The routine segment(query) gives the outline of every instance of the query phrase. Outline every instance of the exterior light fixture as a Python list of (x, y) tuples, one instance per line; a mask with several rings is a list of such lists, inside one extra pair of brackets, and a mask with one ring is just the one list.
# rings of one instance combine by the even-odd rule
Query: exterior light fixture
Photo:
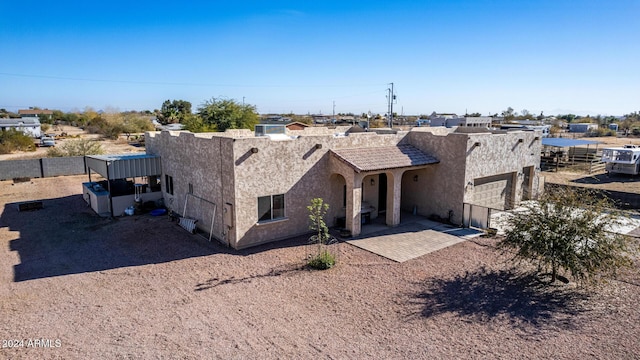
[(522, 139), (518, 139), (518, 143), (522, 143), (525, 141)]
[(474, 146), (477, 147), (481, 146), (481, 143), (480, 142), (476, 142), (475, 141)]
[(255, 147), (251, 148), (251, 153), (258, 153), (259, 149)]
[(370, 181), (371, 186), (374, 186), (375, 184), (375, 179), (372, 178)]
[(418, 182), (418, 175), (414, 175), (413, 180), (414, 182)]
[(540, 138), (541, 137), (538, 136), (534, 137), (534, 140), (540, 140)]
[(321, 149), (322, 148), (322, 144), (316, 144), (315, 147), (317, 149)]

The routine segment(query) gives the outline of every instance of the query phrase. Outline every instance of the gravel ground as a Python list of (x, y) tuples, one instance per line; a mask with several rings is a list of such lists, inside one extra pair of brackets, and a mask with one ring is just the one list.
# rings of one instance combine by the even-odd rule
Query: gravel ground
[[(469, 241), (399, 264), (341, 242), (338, 267), (325, 271), (309, 271), (303, 265), (308, 248), (303, 237), (243, 251), (233, 251), (189, 234), (164, 217), (137, 216), (112, 220), (97, 218), (85, 205), (80, 194), (83, 177), (58, 177), (17, 184), (0, 181), (0, 321), (1, 358), (21, 359), (160, 358), (399, 358), (537, 358), (560, 359), (590, 358), (631, 359), (640, 357), (640, 273), (637, 267), (605, 285), (585, 291), (568, 285), (541, 289), (532, 277), (516, 273), (493, 248), (494, 239)], [(16, 200), (44, 199), (44, 209), (30, 212), (17, 212)], [(7, 348), (13, 338), (25, 340), (23, 347)]]

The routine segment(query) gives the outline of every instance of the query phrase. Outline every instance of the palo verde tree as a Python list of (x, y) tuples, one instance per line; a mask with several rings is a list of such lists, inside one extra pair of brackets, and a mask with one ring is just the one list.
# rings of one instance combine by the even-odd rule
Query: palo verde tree
[(514, 260), (531, 262), (538, 265), (538, 271), (551, 275), (551, 283), (555, 282), (559, 275), (559, 271), (563, 270), (578, 282), (595, 282), (602, 279), (602, 275), (615, 275), (617, 269), (633, 264), (633, 255), (636, 250), (628, 237), (613, 232), (614, 227), (624, 220), (622, 214), (613, 209), (612, 202), (588, 189), (553, 188), (546, 192), (538, 202), (532, 202), (525, 206), (525, 210), (514, 213), (507, 221), (505, 236), (498, 244), (498, 248), (514, 254)]
[(307, 208), (309, 215), (309, 229), (314, 231), (314, 235), (310, 237), (310, 242), (314, 249), (315, 253), (310, 256), (308, 264), (312, 267), (318, 269), (327, 269), (333, 267), (336, 262), (336, 255), (331, 252), (328, 246), (332, 244), (334, 240), (331, 236), (328, 228), (324, 219), (329, 208), (329, 204), (324, 203), (323, 198), (313, 198), (310, 205)]
[(232, 99), (218, 98), (213, 98), (204, 102), (198, 109), (197, 113), (205, 127), (210, 126), (215, 126), (216, 131), (224, 131), (228, 129), (249, 129), (253, 130), (255, 125), (260, 121), (254, 105), (246, 104), (241, 104)]

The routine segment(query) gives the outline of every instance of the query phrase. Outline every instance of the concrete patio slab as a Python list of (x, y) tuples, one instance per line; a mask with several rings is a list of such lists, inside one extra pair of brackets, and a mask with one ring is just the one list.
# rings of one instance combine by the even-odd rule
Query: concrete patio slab
[(347, 243), (395, 261), (402, 262), (436, 251), (461, 242), (473, 237), (480, 236), (482, 232), (474, 229), (458, 228), (452, 226), (431, 221), (425, 219), (391, 228), (381, 229), (376, 227), (377, 232), (365, 234), (355, 239), (347, 241)]

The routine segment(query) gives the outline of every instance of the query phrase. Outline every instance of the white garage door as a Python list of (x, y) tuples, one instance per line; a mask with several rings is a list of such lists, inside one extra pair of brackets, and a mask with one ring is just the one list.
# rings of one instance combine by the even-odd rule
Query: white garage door
[(473, 203), (477, 205), (503, 210), (510, 207), (512, 195), (512, 173), (504, 174), (481, 178), (474, 179), (474, 199)]

